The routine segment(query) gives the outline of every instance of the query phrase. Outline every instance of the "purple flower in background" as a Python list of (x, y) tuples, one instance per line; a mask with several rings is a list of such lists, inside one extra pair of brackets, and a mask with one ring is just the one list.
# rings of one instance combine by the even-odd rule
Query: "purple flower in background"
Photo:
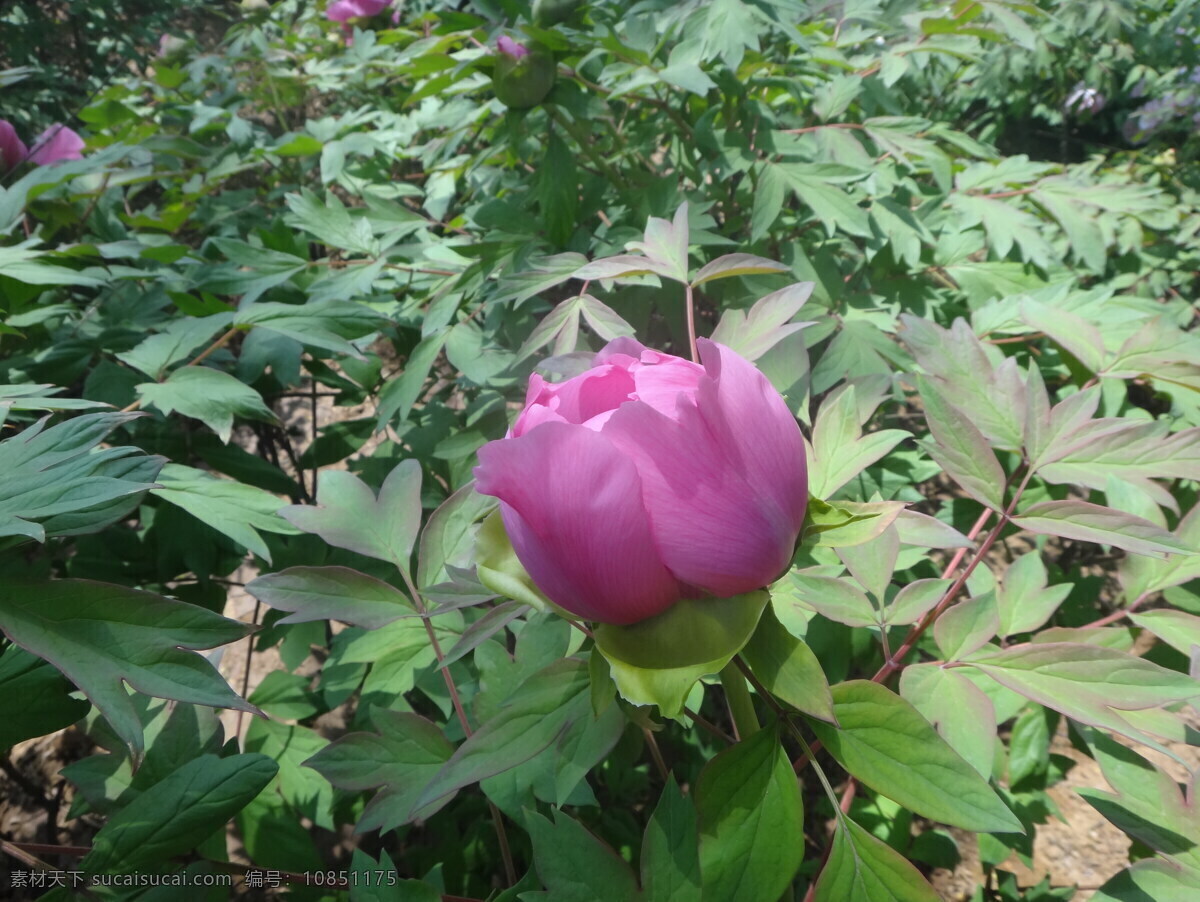
[(353, 18), (362, 17), (370, 17), (378, 14), (391, 4), (391, 0), (338, 0), (329, 5), (325, 13), (327, 18), (334, 21), (345, 23)]
[(538, 587), (557, 605), (585, 619), (628, 625), (653, 616), (682, 599), (735, 596), (770, 584), (787, 567), (804, 520), (807, 498), (805, 451), (800, 430), (785, 401), (753, 365), (723, 345), (700, 338), (701, 364), (648, 349), (631, 338), (620, 338), (603, 348), (589, 371), (556, 385), (532, 375), (525, 405), (506, 438), (481, 447), (476, 475), (478, 492), (499, 498), (502, 519), (516, 554)]
[(7, 120), (0, 120), (0, 173), (12, 169), (25, 159), (28, 153), (27, 147), (20, 139), (14, 127)]
[(82, 138), (72, 130), (61, 124), (55, 124), (42, 133), (35, 142), (28, 159), (39, 165), (45, 165), (61, 161), (81, 159), (85, 144)]
[(1076, 84), (1064, 102), (1063, 107), (1065, 112), (1072, 113), (1097, 113), (1104, 109), (1108, 99), (1096, 89), (1086, 86), (1081, 82)]
[(518, 60), (528, 55), (529, 51), (525, 46), (509, 37), (504, 34), (498, 38), (497, 45), (500, 52), (505, 55)]

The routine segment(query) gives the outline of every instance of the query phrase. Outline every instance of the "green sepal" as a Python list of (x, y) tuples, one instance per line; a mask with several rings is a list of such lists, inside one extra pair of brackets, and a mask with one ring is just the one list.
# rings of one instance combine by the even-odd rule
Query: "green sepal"
[(477, 577), (483, 585), (500, 595), (528, 604), (539, 611), (553, 609), (569, 619), (579, 619), (554, 605), (539, 590), (517, 557), (504, 527), (500, 512), (497, 508), (482, 521), (476, 537), (476, 565)]
[(634, 705), (657, 705), (664, 717), (680, 716), (690, 690), (702, 676), (719, 673), (750, 639), (769, 600), (769, 594), (763, 589), (729, 598), (680, 601), (659, 615), (631, 625), (598, 624), (593, 631), (596, 646), (608, 662), (620, 695)]
[(832, 503), (811, 497), (807, 506), (801, 544), (810, 546), (845, 547), (863, 544), (879, 536), (897, 517), (906, 506), (903, 502), (888, 501), (856, 502), (839, 499)]

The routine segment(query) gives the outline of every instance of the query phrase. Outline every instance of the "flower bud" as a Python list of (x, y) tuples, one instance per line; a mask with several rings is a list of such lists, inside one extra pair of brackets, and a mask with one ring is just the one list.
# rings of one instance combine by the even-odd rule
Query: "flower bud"
[(700, 339), (702, 365), (647, 349), (632, 339), (622, 337), (601, 350), (589, 371), (557, 385), (532, 376), (524, 408), (506, 438), (481, 447), (476, 475), (478, 492), (499, 498), (501, 516), (515, 552), (538, 588), (557, 605), (581, 618), (614, 624), (630, 624), (655, 616), (682, 599), (736, 596), (772, 583), (789, 565), (805, 514), (807, 491), (805, 454), (798, 424), (780, 395), (753, 365), (725, 346)]
[(493, 77), (493, 87), (497, 98), (511, 109), (529, 109), (541, 103), (552, 89), (556, 75), (556, 66), (552, 55), (545, 48), (535, 44), (527, 46), (502, 35), (497, 42), (498, 50)]

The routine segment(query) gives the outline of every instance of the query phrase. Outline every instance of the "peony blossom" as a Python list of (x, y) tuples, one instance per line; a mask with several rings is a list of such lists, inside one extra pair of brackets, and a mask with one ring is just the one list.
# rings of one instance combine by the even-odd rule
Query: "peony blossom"
[(328, 6), (325, 13), (327, 18), (334, 21), (345, 23), (354, 18), (361, 17), (370, 17), (378, 14), (391, 4), (391, 0), (337, 0)]
[(77, 133), (61, 124), (55, 124), (43, 132), (35, 142), (29, 157), (30, 161), (39, 165), (45, 165), (60, 161), (81, 159), (85, 143)]
[(497, 47), (501, 53), (515, 60), (519, 60), (529, 54), (529, 50), (522, 44), (505, 35), (501, 35), (497, 41)]
[(0, 120), (0, 173), (12, 169), (25, 159), (28, 154), (28, 149), (19, 137), (14, 127), (7, 120)]
[(538, 587), (557, 605), (585, 619), (627, 625), (656, 615), (683, 598), (734, 596), (770, 584), (788, 566), (804, 518), (807, 496), (805, 453), (799, 427), (783, 399), (754, 366), (726, 346), (700, 339), (702, 364), (647, 349), (631, 338), (615, 339), (598, 354), (590, 371), (559, 384), (549, 384), (536, 374), (530, 380), (525, 406), (506, 438), (481, 447), (476, 475), (478, 492), (499, 498), (501, 515), (516, 554)]

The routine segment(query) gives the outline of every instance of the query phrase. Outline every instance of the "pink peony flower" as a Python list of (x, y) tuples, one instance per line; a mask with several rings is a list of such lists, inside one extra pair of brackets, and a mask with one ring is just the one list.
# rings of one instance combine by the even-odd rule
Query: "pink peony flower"
[(328, 6), (325, 13), (327, 18), (331, 20), (344, 23), (353, 18), (362, 17), (370, 17), (378, 14), (391, 4), (391, 0), (337, 0)]
[(481, 447), (476, 475), (478, 492), (499, 498), (502, 518), (517, 556), (541, 590), (559, 606), (585, 619), (617, 624), (633, 623), (661, 613), (681, 598), (730, 597), (770, 584), (787, 567), (803, 522), (807, 499), (805, 452), (798, 424), (781, 397), (753, 365), (722, 344), (699, 340), (703, 365), (647, 349), (633, 339), (621, 338), (600, 351), (591, 370), (558, 385), (532, 375), (524, 408), (506, 438)]
[(501, 53), (514, 59), (519, 59), (529, 54), (528, 49), (520, 43), (505, 35), (498, 37), (497, 46)]
[(35, 142), (29, 158), (34, 164), (45, 165), (60, 161), (81, 159), (85, 144), (82, 138), (72, 130), (61, 124), (55, 124), (43, 132)]
[(0, 120), (0, 173), (12, 169), (25, 159), (28, 154), (28, 150), (26, 146), (20, 139), (14, 127), (7, 120)]

